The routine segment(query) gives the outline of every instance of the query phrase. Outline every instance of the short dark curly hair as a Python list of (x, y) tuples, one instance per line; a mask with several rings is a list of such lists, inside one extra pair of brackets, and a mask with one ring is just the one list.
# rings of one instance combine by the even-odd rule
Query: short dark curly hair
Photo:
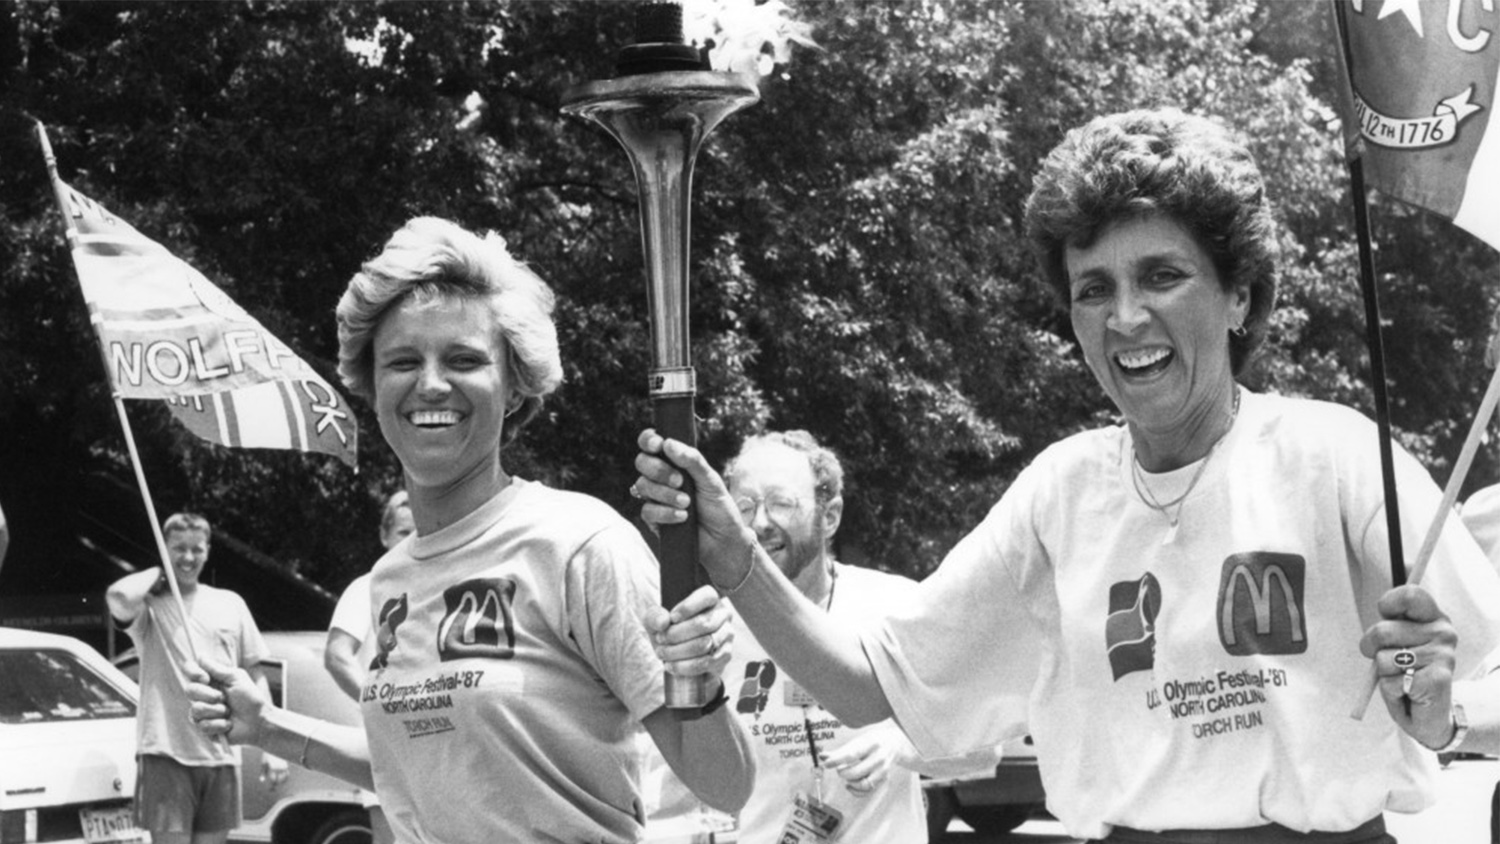
[(1184, 226), (1211, 256), (1226, 291), (1245, 284), (1251, 293), (1243, 336), (1230, 335), (1231, 368), (1237, 376), (1265, 340), (1269, 316), (1275, 303), (1280, 271), (1279, 225), (1267, 199), (1262, 174), (1243, 140), (1217, 121), (1169, 108), (1131, 111), (1100, 117), (1070, 132), (1042, 163), (1025, 208), (1025, 232), (1038, 256), (1045, 279), (1066, 308), (1070, 294), (1064, 254), (1069, 246), (1087, 248), (1109, 224), (1125, 219), (1164, 215)]

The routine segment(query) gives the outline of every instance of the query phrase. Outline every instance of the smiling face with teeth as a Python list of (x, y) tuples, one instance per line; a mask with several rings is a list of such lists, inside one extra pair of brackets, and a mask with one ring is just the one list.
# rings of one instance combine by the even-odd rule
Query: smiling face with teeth
[[(734, 461), (734, 470), (728, 480), (729, 491), (735, 499), (748, 498), (755, 502), (755, 509), (747, 518), (748, 525), (754, 530), (759, 544), (778, 567), (807, 596), (819, 599), (827, 593), (828, 566), (825, 561), (829, 543), (841, 520), (842, 499), (819, 502), (817, 496), (817, 479), (806, 455), (781, 444), (761, 443), (745, 450)], [(776, 497), (795, 499), (798, 503), (795, 514), (774, 519), (764, 501)]]
[(208, 532), (197, 529), (178, 529), (170, 531), (164, 538), (168, 554), (180, 591), (185, 595), (195, 590), (208, 559), (210, 543)]
[(391, 307), (374, 332), (372, 345), (374, 368), (374, 404), (382, 434), (402, 463), (414, 500), (420, 490), (484, 501), (498, 492), (509, 481), (500, 463), (501, 437), (506, 413), (518, 404), (520, 396), (512, 386), (506, 346), (497, 327), (495, 315), (488, 301), (475, 297), (441, 296), (422, 299), (410, 297)]
[(1166, 215), (1126, 218), (1104, 228), (1089, 246), (1069, 246), (1065, 251), (1073, 328), (1092, 373), (1128, 420), (1142, 460), (1168, 469), (1197, 459), (1221, 435), (1234, 390), (1228, 331), (1244, 323), (1251, 299), (1247, 287), (1227, 287), (1211, 257), (1185, 226)]

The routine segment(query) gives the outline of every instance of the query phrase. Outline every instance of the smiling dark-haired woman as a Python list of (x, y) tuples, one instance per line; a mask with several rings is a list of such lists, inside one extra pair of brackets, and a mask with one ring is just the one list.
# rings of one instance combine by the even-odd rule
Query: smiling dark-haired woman
[[(679, 488), (684, 472), (695, 480), (703, 562), (772, 657), (845, 721), (864, 725), (893, 715), (926, 757), (940, 759), (1030, 729), (1052, 813), (1077, 837), (1115, 842), (1389, 842), (1383, 811), (1417, 811), (1431, 802), (1435, 753), (1463, 743), (1466, 719), (1452, 679), (1470, 674), (1497, 643), (1500, 579), (1456, 519), (1443, 535), (1423, 585), (1392, 589), (1376, 428), (1360, 413), (1331, 403), (1252, 393), (1235, 380), (1265, 337), (1277, 294), (1279, 233), (1260, 172), (1244, 143), (1216, 121), (1164, 108), (1109, 115), (1070, 132), (1042, 165), (1026, 208), (1027, 229), (1048, 280), (1066, 307), (1086, 364), (1124, 419), (1121, 424), (1068, 437), (1044, 450), (900, 611), (860, 631), (835, 629), (759, 553), (720, 481), (695, 450), (647, 431), (641, 436), (637, 486), (649, 522), (679, 522), (689, 501)], [(1441, 498), (1436, 486), (1410, 455), (1396, 460), (1404, 538), (1421, 537)], [(1370, 674), (1372, 657), (1385, 707), (1351, 719), (1353, 698)]]

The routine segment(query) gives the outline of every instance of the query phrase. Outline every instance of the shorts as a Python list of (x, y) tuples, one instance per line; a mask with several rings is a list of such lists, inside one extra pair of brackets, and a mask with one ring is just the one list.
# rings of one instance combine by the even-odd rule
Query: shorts
[(135, 819), (139, 827), (151, 832), (208, 833), (232, 830), (241, 823), (241, 803), (237, 766), (188, 766), (164, 755), (144, 754), (138, 757), (138, 775), (135, 796)]

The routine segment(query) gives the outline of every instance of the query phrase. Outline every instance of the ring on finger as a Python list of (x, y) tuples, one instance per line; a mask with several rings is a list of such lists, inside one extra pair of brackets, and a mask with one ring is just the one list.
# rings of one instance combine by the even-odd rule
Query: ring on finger
[(637, 500), (644, 498), (636, 483), (632, 483), (629, 487), (629, 495)]
[(1417, 669), (1417, 658), (1415, 652), (1408, 648), (1401, 648), (1394, 654), (1393, 659), (1394, 665), (1402, 670), (1402, 694), (1409, 697), (1414, 685), (1415, 674)]

